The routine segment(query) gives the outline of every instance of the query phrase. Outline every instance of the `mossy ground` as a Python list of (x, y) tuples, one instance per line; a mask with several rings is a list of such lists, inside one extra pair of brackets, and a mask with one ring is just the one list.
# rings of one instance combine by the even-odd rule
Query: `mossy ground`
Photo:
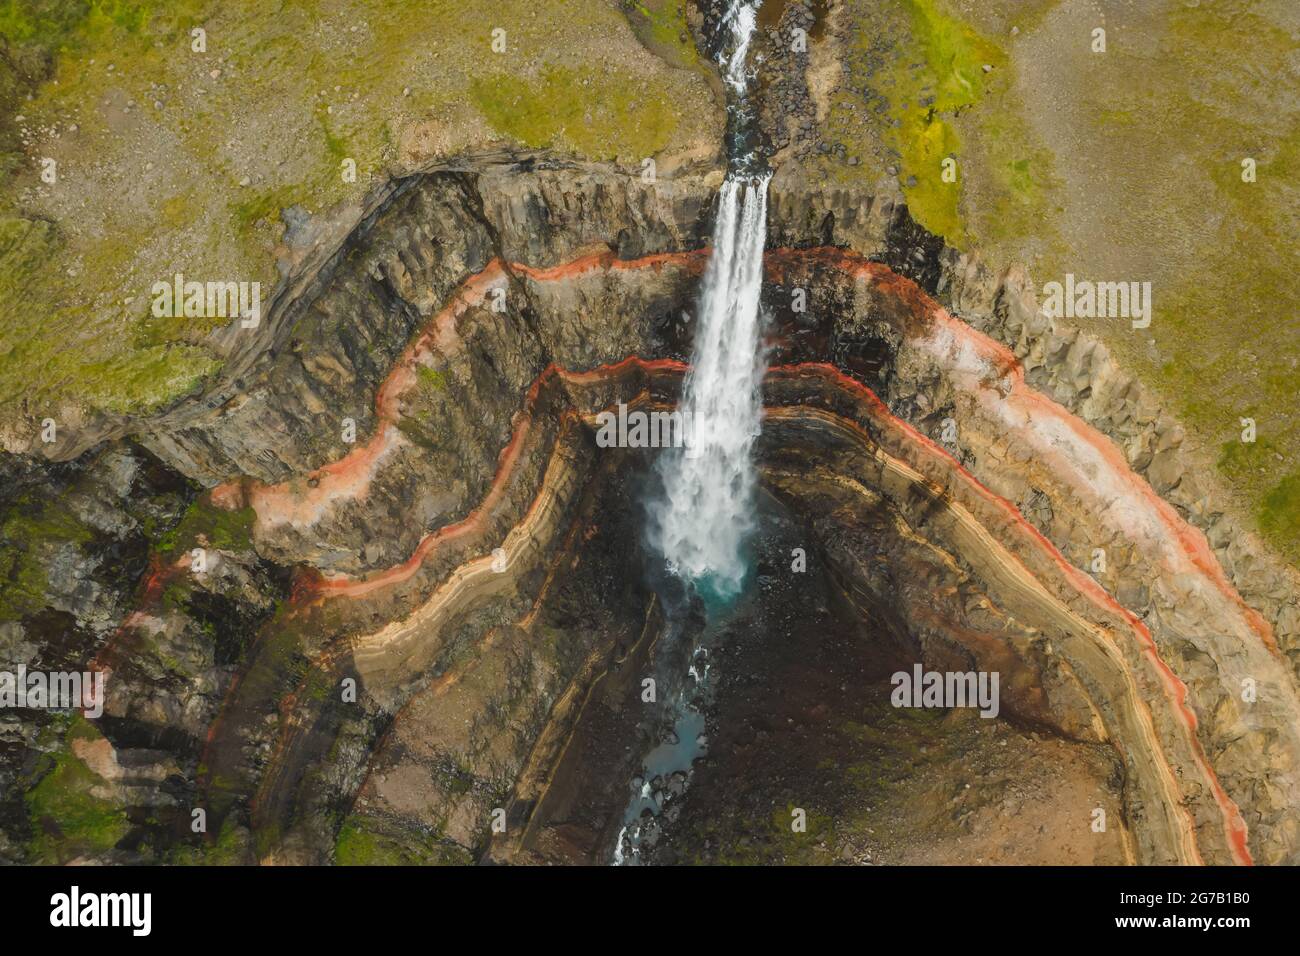
[(342, 866), (411, 865), (467, 865), (473, 862), (470, 854), (461, 848), (440, 842), (434, 837), (414, 840), (410, 834), (395, 835), (385, 832), (380, 822), (364, 815), (354, 813), (346, 818), (338, 834), (335, 850), (335, 862)]
[[(1240, 442), (1241, 418), (1256, 419), (1259, 441), (1217, 461), (1257, 529), (1294, 562), (1300, 562), (1300, 526), (1294, 491), (1300, 471), (1300, 433), (1296, 397), (1300, 392), (1300, 289), (1294, 279), (1300, 267), (1300, 182), (1293, 173), (1300, 158), (1300, 100), (1293, 85), (1260, 80), (1284, 75), (1294, 51), (1294, 23), (1259, 3), (1231, 0), (1219, 4), (1159, 4), (1131, 21), (1122, 15), (1110, 19), (1106, 54), (1091, 56), (1074, 92), (1081, 103), (1070, 136), (1085, 145), (1094, 171), (1071, 172), (1089, 191), (1063, 201), (1069, 247), (1065, 255), (1045, 260), (1041, 272), (1108, 273), (1110, 278), (1148, 278), (1154, 287), (1152, 328), (1139, 333), (1121, 322), (1098, 321), (1093, 326), (1163, 397), (1209, 448)], [(1257, 161), (1256, 182), (1243, 182), (1241, 162), (1247, 156)], [(1048, 137), (1068, 138), (1036, 118)]]
[(257, 516), (252, 507), (232, 510), (213, 507), (205, 497), (193, 501), (176, 526), (160, 535), (156, 542), (157, 551), (165, 558), (170, 558), (179, 553), (199, 545), (217, 550), (236, 551), (249, 550), (252, 546), (252, 530)]
[[(977, 245), (992, 235), (1022, 235), (1041, 227), (1047, 191), (1056, 178), (1051, 157), (1027, 135), (1013, 88), (1014, 74), (1006, 43), (961, 18), (945, 0), (890, 0), (882, 4), (849, 1), (846, 15), (856, 25), (845, 52), (852, 80), (833, 93), (826, 125), (830, 137), (845, 144), (850, 155), (892, 166), (914, 219), (958, 248)], [(870, 161), (863, 166), (848, 166), (832, 157), (821, 166), (835, 181), (849, 181), (863, 172), (876, 173)], [(971, 202), (971, 182), (995, 185), (988, 205)], [(965, 121), (971, 113), (979, 114), (979, 124)]]
[[(1125, 320), (1084, 320), (1212, 449), (1236, 440), (1243, 416), (1257, 419), (1261, 445), (1220, 459), (1220, 472), (1240, 499), (1238, 511), (1294, 562), (1300, 561), (1300, 528), (1295, 489), (1300, 483), (1300, 420), (1295, 413), (1300, 384), (1300, 250), (1300, 180), (1292, 173), (1300, 159), (1300, 98), (1285, 78), (1294, 49), (1295, 18), (1259, 2), (1070, 5), (1048, 0), (845, 0), (847, 75), (832, 95), (825, 134), (848, 147), (843, 156), (820, 157), (814, 165), (835, 182), (877, 173), (891, 163), (914, 218), (958, 248), (976, 251), (995, 268), (1022, 261), (1039, 284), (1073, 273), (1080, 278), (1153, 282), (1154, 315), (1150, 330), (1133, 330)], [(957, 183), (944, 183), (940, 163), (947, 155), (957, 159)], [(1256, 160), (1257, 181), (1242, 182), (1241, 160)], [(1093, 29), (1107, 29), (1105, 53), (1093, 53)], [(858, 154), (864, 163), (849, 167), (842, 158)]]
[[(662, 45), (663, 59), (643, 48), (620, 9), (601, 0), (551, 0), (505, 5), (484, 0), (368, 0), (260, 2), (256, 0), (9, 0), (0, 4), (0, 30), (22, 70), (0, 74), (0, 360), (0, 415), (63, 416), (83, 407), (131, 414), (158, 408), (200, 385), (222, 362), (205, 341), (215, 321), (152, 318), (149, 286), (178, 272), (195, 279), (262, 281), (264, 301), (277, 277), (272, 253), (280, 234), (280, 209), (295, 204), (316, 214), (362, 194), (373, 181), (440, 154), (503, 139), (627, 163), (717, 136), (718, 119), (708, 87), (681, 42), (681, 4), (649, 3), (646, 26)], [(39, 180), (42, 156), (58, 161), (57, 183)], [(206, 53), (192, 51), (191, 30), (206, 29)], [(504, 30), (505, 51), (492, 51), (493, 30)], [(356, 182), (344, 177), (344, 160), (356, 161)]]
[(198, 865), (221, 866), (246, 865), (255, 862), (246, 831), (227, 818), (213, 843), (180, 844), (171, 849), (165, 861), (174, 865)]
[[(966, 159), (952, 121), (959, 111), (978, 103), (986, 93), (985, 64), (1003, 66), (1006, 58), (1002, 50), (960, 21), (943, 14), (932, 0), (910, 0), (903, 4), (915, 49), (900, 51), (888, 69), (877, 72), (878, 92), (887, 99), (893, 119), (887, 139), (900, 155), (902, 187), (913, 215), (927, 228), (958, 245), (967, 238), (959, 211), (961, 167)], [(953, 161), (946, 179), (945, 160)]]
[(44, 863), (65, 863), (84, 854), (102, 853), (112, 849), (129, 831), (130, 825), (123, 809), (97, 791), (105, 790), (106, 783), (72, 752), (71, 745), (74, 740), (95, 741), (103, 737), (86, 718), (76, 716), (59, 723), (66, 728), (63, 746), (44, 759), (44, 766), (38, 769), (39, 781), (27, 793), (25, 798), (30, 817), (33, 836), (30, 850), (34, 861)]
[(0, 517), (0, 621), (15, 620), (38, 611), (46, 605), (47, 567), (51, 548), (62, 544), (83, 545), (91, 539), (92, 531), (84, 525), (58, 500), (22, 495), (11, 502)]
[(686, 16), (686, 0), (623, 0), (622, 5), (634, 30), (652, 51), (672, 65), (682, 68), (703, 71), (708, 69), (694, 43)]

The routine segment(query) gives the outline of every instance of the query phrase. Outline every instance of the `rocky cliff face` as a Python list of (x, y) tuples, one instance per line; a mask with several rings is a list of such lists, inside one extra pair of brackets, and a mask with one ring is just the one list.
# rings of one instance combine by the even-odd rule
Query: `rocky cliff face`
[[(6, 738), (24, 772), (7, 781), (6, 854), (15, 858), (357, 860), (394, 856), (421, 861), (598, 857), (609, 836), (564, 822), (574, 758), (565, 745), (593, 708), (623, 714), (649, 651), (668, 625), (646, 576), (635, 507), (649, 452), (596, 446), (596, 414), (618, 406), (670, 410), (685, 370), (717, 169), (687, 172), (654, 184), (609, 167), (494, 155), (432, 169), (381, 189), (334, 245), (325, 240), (295, 259), (261, 329), (229, 331), (229, 373), (208, 392), (147, 420), (100, 422), (57, 447), (61, 455), (107, 441), (69, 466), (22, 465), (30, 487), (57, 496), (98, 532), (34, 557), (50, 569), (50, 607), (19, 607), (5, 634), (31, 661), (54, 661), (53, 614), (75, 622), (66, 659), (92, 662), (109, 676), (106, 715), (95, 732), (23, 719)], [(897, 652), (928, 666), (1000, 671), (1009, 717), (1113, 754), (1123, 780), (1113, 791), (1124, 858), (1138, 862), (1284, 862), (1299, 852), (1300, 621), (1294, 572), (1235, 527), (1189, 459), (1182, 430), (1097, 344), (1040, 315), (1021, 274), (994, 275), (917, 228), (895, 200), (851, 191), (809, 193), (785, 172), (772, 182), (765, 302), (774, 320), (760, 463), (765, 487), (806, 525), (817, 564), (853, 619), (883, 619)], [(84, 797), (110, 824), (82, 832), (41, 794), (42, 781), (71, 768), (89, 774)], [(203, 809), (205, 833), (188, 824)]]

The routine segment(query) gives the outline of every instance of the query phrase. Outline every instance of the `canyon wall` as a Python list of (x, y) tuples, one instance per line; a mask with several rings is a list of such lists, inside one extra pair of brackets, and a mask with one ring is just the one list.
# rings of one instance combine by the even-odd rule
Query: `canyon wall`
[[(432, 859), (465, 860), (485, 841), (491, 811), (506, 804), (526, 824), (530, 800), (509, 800), (517, 780), (538, 792), (557, 738), (576, 718), (590, 682), (646, 636), (648, 591), (611, 538), (589, 555), (583, 547), (631, 489), (638, 456), (595, 447), (595, 413), (619, 404), (668, 409), (680, 388), (717, 169), (650, 183), (612, 168), (493, 155), (416, 175), (381, 190), (336, 247), (317, 248), (293, 265), (262, 329), (233, 343), (228, 374), (209, 391), (149, 420), (111, 423), (63, 449), (123, 433), (203, 488), (196, 542), (218, 557), (212, 572), (191, 573), (187, 548), (160, 548), (131, 615), (124, 585), (104, 612), (88, 597), (70, 614), (118, 621), (84, 638), (110, 679), (109, 763), (142, 768), (108, 798), (133, 809), (166, 804), (180, 823), (190, 805), (203, 805), (224, 848), (265, 860), (330, 860), (344, 835), (422, 842)], [(897, 203), (850, 190), (809, 193), (785, 170), (772, 183), (765, 300), (773, 315), (773, 352), (761, 462), (765, 484), (811, 520), (827, 564), (850, 604), (891, 609), (900, 639), (926, 661), (1006, 670), (1008, 712), (1068, 737), (1113, 745), (1125, 766), (1125, 826), (1132, 859), (1142, 862), (1283, 862), (1296, 856), (1300, 634), (1294, 572), (1236, 527), (1184, 450), (1183, 430), (1099, 345), (1042, 316), (1021, 273), (997, 276), (918, 229)], [(209, 590), (221, 596), (222, 615), (201, 615)], [(229, 653), (203, 634), (240, 633)], [(235, 515), (247, 520), (246, 538), (222, 532)]]

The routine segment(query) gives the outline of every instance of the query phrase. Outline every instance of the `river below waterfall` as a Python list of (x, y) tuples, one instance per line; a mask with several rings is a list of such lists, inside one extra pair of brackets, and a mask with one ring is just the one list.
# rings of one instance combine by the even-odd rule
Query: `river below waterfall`
[[(969, 709), (931, 710), (892, 707), (890, 676), (916, 662), (886, 603), (863, 605), (861, 591), (850, 596), (825, 559), (824, 544), (805, 519), (762, 488), (757, 492), (750, 581), (742, 594), (727, 606), (658, 598), (640, 639), (635, 610), (621, 656), (597, 682), (529, 823), (525, 852), (538, 862), (624, 865), (790, 863), (806, 864), (1040, 862), (1060, 859), (1117, 864), (1124, 858), (1118, 835), (1100, 838), (1078, 823), (1099, 802), (1113, 802), (1119, 774), (1106, 747), (1075, 742), (1001, 718), (985, 720)], [(609, 511), (601, 534), (622, 541), (636, 514), (631, 508)], [(867, 513), (879, 541), (888, 541), (891, 516), (883, 509)], [(646, 679), (655, 680), (655, 700), (643, 696)]]

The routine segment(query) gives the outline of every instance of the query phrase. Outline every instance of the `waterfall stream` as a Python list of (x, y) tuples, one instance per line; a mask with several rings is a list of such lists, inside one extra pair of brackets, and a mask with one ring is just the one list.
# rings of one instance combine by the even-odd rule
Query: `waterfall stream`
[[(729, 95), (729, 169), (719, 193), (709, 261), (702, 283), (691, 369), (686, 379), (681, 406), (690, 439), (686, 449), (660, 457), (658, 466), (663, 492), (650, 509), (649, 538), (663, 556), (667, 570), (707, 602), (726, 605), (742, 592), (749, 572), (744, 545), (754, 526), (756, 478), (751, 452), (759, 431), (762, 409), (760, 387), (765, 367), (760, 309), (769, 171), (753, 137), (753, 113), (746, 96), (750, 78), (747, 57), (761, 0), (735, 0), (721, 22), (726, 35), (719, 58)], [(655, 842), (659, 816), (676, 785), (683, 793), (695, 761), (707, 751), (704, 709), (708, 694), (709, 641), (716, 636), (707, 628), (695, 637), (685, 681), (671, 684), (666, 706), (671, 728), (643, 760), (641, 775), (634, 779), (613, 854), (614, 865), (639, 864), (643, 845)]]
[[(760, 385), (765, 363), (761, 342), (760, 296), (765, 242), (768, 170), (755, 171), (761, 160), (751, 145), (731, 158), (730, 168), (719, 194), (710, 258), (703, 281), (691, 370), (686, 379), (682, 410), (691, 427), (692, 442), (685, 452), (663, 457), (659, 467), (665, 493), (651, 514), (651, 538), (665, 558), (668, 569), (706, 597), (730, 599), (742, 590), (747, 568), (742, 545), (752, 525), (755, 480), (751, 453), (761, 417)], [(758, 2), (738, 2), (730, 8), (723, 23), (730, 33), (722, 55), (723, 75), (734, 99), (730, 107), (734, 124), (744, 126), (748, 119), (746, 54), (756, 26)]]

